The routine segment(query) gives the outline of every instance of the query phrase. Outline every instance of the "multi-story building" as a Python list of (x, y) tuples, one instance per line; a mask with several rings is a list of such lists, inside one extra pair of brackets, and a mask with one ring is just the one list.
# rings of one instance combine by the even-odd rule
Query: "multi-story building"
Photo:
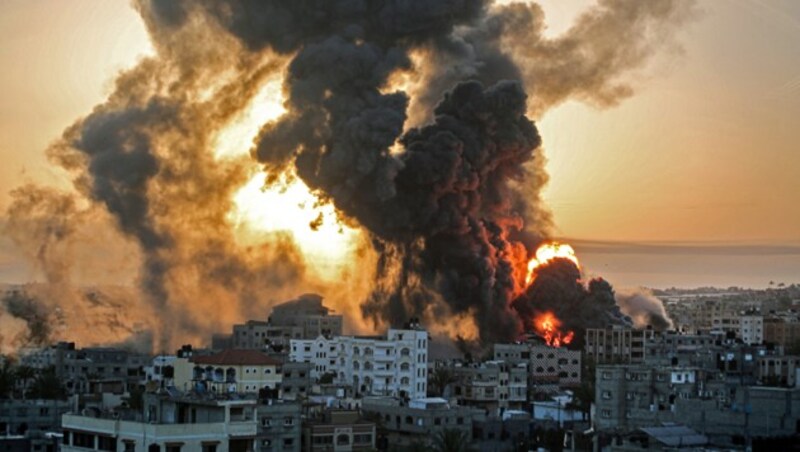
[(767, 356), (759, 357), (757, 361), (757, 375), (758, 379), (762, 384), (798, 387), (798, 378), (800, 378), (800, 356), (792, 355), (790, 356)]
[(230, 349), (208, 355), (193, 355), (186, 357), (179, 357), (174, 362), (175, 387), (181, 390), (188, 390), (193, 389), (218, 393), (234, 392), (245, 393), (255, 393), (264, 388), (275, 389), (281, 385), (282, 375), (280, 371), (281, 362), (263, 353), (253, 350), (240, 350)]
[(0, 436), (7, 435), (24, 435), (30, 432), (60, 431), (61, 426), (61, 416), (70, 409), (70, 403), (66, 401), (37, 399), (20, 400), (14, 399), (0, 400)]
[(261, 452), (284, 451), (301, 452), (301, 431), (302, 426), (301, 405), (280, 400), (269, 399), (258, 405), (256, 409), (256, 414), (258, 422), (258, 433), (256, 438), (257, 446), (255, 450)]
[(89, 450), (144, 452), (160, 451), (173, 452), (181, 451), (216, 452), (242, 452), (258, 450), (256, 439), (259, 435), (256, 400), (199, 398), (185, 395), (147, 394), (144, 400), (144, 420), (127, 419), (116, 413), (103, 412), (90, 416), (74, 414), (65, 414), (62, 419), (64, 437), (62, 447), (62, 452), (77, 452)]
[(528, 373), (527, 362), (520, 362), (516, 364), (511, 364), (504, 361), (488, 361), (480, 364), (470, 364), (454, 363), (447, 367), (452, 374), (455, 380), (452, 386), (452, 396), (458, 399), (460, 405), (480, 407), (484, 409), (493, 410), (512, 408), (520, 408), (527, 409), (528, 387)]
[(764, 341), (770, 343), (778, 344), (794, 352), (800, 349), (800, 318), (797, 313), (792, 312), (788, 313), (781, 313), (768, 316), (763, 320), (764, 330)]
[(312, 364), (304, 362), (285, 362), (282, 366), (282, 380), (280, 389), (281, 399), (294, 400), (305, 397), (311, 394), (314, 381), (311, 375)]
[(376, 445), (376, 428), (375, 423), (364, 420), (359, 415), (358, 411), (350, 410), (328, 410), (320, 417), (307, 420), (303, 425), (302, 450), (313, 452), (346, 452), (364, 450), (374, 450)]
[(739, 327), (738, 336), (745, 344), (752, 345), (762, 344), (764, 341), (764, 327), (763, 323), (764, 319), (760, 313), (755, 311), (749, 311), (742, 314), (739, 319)]
[(309, 340), (292, 340), (289, 353), (291, 361), (312, 363), (311, 376), (318, 379), (325, 374), (331, 374), (335, 382), (351, 385), (358, 394), (391, 395), (414, 399), (425, 397), (427, 389), (427, 365), (428, 335), (426, 331), (414, 328), (410, 329), (390, 329), (385, 336), (342, 336), (329, 338), (322, 336)]
[(619, 325), (603, 329), (586, 329), (584, 350), (585, 356), (591, 359), (596, 363), (638, 363), (644, 361), (646, 343), (653, 338), (655, 331), (651, 329), (639, 330)]
[(414, 443), (429, 444), (435, 435), (444, 430), (457, 430), (471, 437), (473, 419), (479, 416), (483, 416), (482, 410), (460, 406), (453, 406), (444, 399), (440, 398), (429, 398), (413, 400), (406, 404), (397, 398), (385, 397), (365, 397), (362, 402), (362, 412), (381, 420), (382, 427), (387, 431), (389, 444), (405, 446)]
[(517, 343), (513, 344), (494, 344), (494, 360), (502, 360), (511, 364), (526, 363), (529, 371), (529, 388), (539, 391), (552, 391), (562, 387), (579, 386), (581, 379), (581, 352), (577, 350), (572, 350), (562, 347), (554, 347), (530, 343)]
[[(324, 306), (322, 297), (315, 294), (306, 294), (295, 299), (275, 306), (267, 321), (250, 320), (244, 324), (234, 325), (230, 341), (233, 348), (263, 350), (267, 348), (287, 348), (291, 339), (311, 339), (321, 336), (331, 337), (341, 335), (343, 330), (343, 317), (332, 313), (331, 309)], [(216, 344), (224, 344), (223, 338), (217, 337)]]
[(144, 367), (150, 364), (151, 360), (149, 355), (136, 353), (121, 349), (101, 347), (93, 347), (77, 349), (74, 343), (61, 342), (55, 345), (30, 353), (22, 358), (22, 363), (31, 367), (38, 369), (53, 367), (57, 375), (64, 383), (70, 393), (84, 393), (90, 391), (93, 382), (102, 381), (106, 382), (114, 380), (122, 382), (127, 390), (139, 385), (144, 376)]

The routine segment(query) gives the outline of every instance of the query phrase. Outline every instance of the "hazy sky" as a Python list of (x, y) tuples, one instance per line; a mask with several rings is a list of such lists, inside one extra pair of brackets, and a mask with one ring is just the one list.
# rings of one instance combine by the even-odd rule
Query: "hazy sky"
[[(779, 254), (772, 247), (761, 254), (741, 251), (733, 254), (697, 252), (731, 265), (739, 257), (750, 263), (735, 268), (706, 264), (732, 280), (749, 265), (759, 265), (758, 285), (769, 271), (800, 281), (800, 128), (800, 2), (789, 0), (701, 1), (701, 14), (678, 35), (683, 48), (661, 53), (638, 77), (636, 95), (614, 108), (601, 111), (572, 101), (551, 111), (540, 122), (551, 180), (545, 195), (554, 212), (560, 236), (590, 241), (639, 242), (722, 242), (729, 246), (791, 243)], [(8, 191), (26, 181), (68, 186), (64, 175), (47, 162), (43, 150), (62, 130), (104, 98), (116, 73), (150, 51), (142, 23), (125, 0), (5, 0), (0, 3), (0, 171), (0, 208), (8, 204)], [(701, 258), (688, 267), (681, 266), (679, 253), (654, 254), (642, 252), (613, 253), (586, 245), (587, 261), (600, 273), (623, 279), (625, 284), (668, 285), (671, 277), (678, 284), (722, 283), (723, 279), (697, 279), (706, 269)], [(543, 1), (554, 34), (561, 32), (589, 1)], [(0, 274), (15, 263), (0, 260)]]

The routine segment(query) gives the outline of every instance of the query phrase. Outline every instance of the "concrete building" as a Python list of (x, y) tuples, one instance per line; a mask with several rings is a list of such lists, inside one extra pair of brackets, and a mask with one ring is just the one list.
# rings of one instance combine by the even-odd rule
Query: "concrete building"
[(343, 317), (332, 313), (331, 309), (324, 306), (322, 297), (314, 294), (306, 294), (295, 299), (275, 306), (267, 321), (251, 320), (243, 324), (234, 325), (232, 334), (228, 336), (217, 336), (214, 345), (221, 346), (229, 342), (232, 348), (258, 350), (279, 350), (285, 352), (291, 339), (313, 339), (321, 335), (328, 337), (341, 335), (343, 330)]
[(529, 343), (520, 343), (516, 344), (494, 344), (494, 360), (502, 360), (511, 364), (526, 363), (529, 371), (529, 380), (528, 385), (531, 390), (548, 392), (552, 392), (562, 388), (580, 385), (581, 377), (581, 352), (577, 350), (572, 350), (562, 347), (554, 347)]
[(360, 417), (358, 411), (350, 410), (328, 410), (321, 417), (310, 419), (303, 424), (302, 449), (306, 451), (344, 452), (375, 449), (376, 441), (376, 427), (374, 423), (365, 420)]
[(61, 342), (52, 346), (32, 352), (23, 357), (21, 361), (25, 365), (38, 369), (53, 367), (58, 377), (64, 382), (67, 389), (71, 394), (78, 394), (91, 391), (92, 382), (101, 382), (118, 381), (123, 382), (127, 391), (139, 385), (145, 376), (143, 368), (151, 363), (150, 355), (136, 353), (121, 349), (102, 347), (89, 347), (81, 349), (76, 348), (74, 343)]
[(287, 362), (282, 365), (282, 380), (280, 388), (281, 398), (287, 400), (295, 400), (304, 398), (311, 394), (315, 380), (311, 377), (312, 364), (303, 362)]
[(281, 385), (282, 375), (279, 370), (281, 362), (258, 351), (252, 350), (238, 350), (230, 349), (208, 355), (194, 355), (178, 358), (174, 361), (175, 385), (178, 389), (186, 391), (192, 389), (221, 393), (233, 392), (244, 393), (255, 393), (264, 388), (275, 389)]
[(780, 436), (800, 433), (800, 389), (748, 386), (732, 384), (717, 372), (708, 372), (697, 368), (640, 365), (602, 365), (597, 367), (595, 404), (596, 412), (594, 420), (596, 430), (602, 432), (629, 432), (641, 428), (679, 422), (709, 437), (711, 443), (720, 446), (729, 446), (736, 442), (735, 438)]
[(498, 412), (502, 409), (514, 408), (519, 409), (526, 409), (528, 394), (528, 369), (526, 361), (513, 364), (502, 361), (488, 361), (483, 363), (464, 364), (459, 362), (451, 364), (448, 368), (454, 377), (455, 381), (452, 385), (451, 395), (458, 400), (459, 405), (470, 406)]
[(17, 435), (24, 435), (35, 432), (59, 431), (61, 427), (61, 416), (70, 410), (70, 405), (68, 401), (56, 400), (30, 399), (26, 400), (6, 399), (0, 401), (0, 436)]
[(62, 419), (64, 437), (62, 452), (76, 452), (88, 450), (142, 452), (164, 451), (169, 452), (187, 451), (210, 452), (244, 452), (256, 450), (256, 439), (258, 431), (255, 400), (218, 400), (179, 395), (148, 395), (145, 399), (145, 420), (127, 420), (114, 413), (100, 413), (94, 417), (75, 414), (65, 414)]
[(770, 343), (778, 344), (794, 352), (800, 349), (800, 318), (797, 313), (791, 312), (785, 312), (766, 316), (763, 321), (764, 327), (764, 341)]
[(800, 356), (792, 355), (790, 356), (767, 356), (759, 357), (757, 361), (758, 376), (758, 381), (765, 385), (798, 387), (798, 379), (800, 376)]
[(258, 421), (258, 433), (256, 439), (257, 446), (256, 451), (260, 452), (287, 451), (300, 452), (302, 427), (301, 408), (300, 404), (276, 400), (267, 400), (256, 407), (256, 414)]
[(755, 311), (749, 311), (740, 316), (738, 336), (745, 344), (752, 345), (762, 344), (764, 341), (764, 335), (763, 316), (759, 313)]
[(172, 384), (174, 379), (174, 365), (177, 358), (176, 356), (168, 355), (160, 355), (155, 357), (154, 357), (151, 364), (143, 368), (144, 376), (145, 374), (144, 382), (163, 382), (166, 384)]
[(460, 431), (471, 436), (473, 419), (483, 415), (481, 410), (462, 406), (452, 406), (444, 398), (429, 398), (413, 400), (406, 404), (398, 398), (384, 397), (365, 397), (362, 402), (361, 411), (367, 415), (382, 420), (381, 424), (388, 434), (388, 442), (393, 445), (408, 445), (415, 442), (429, 444), (431, 439), (438, 433), (446, 429)]
[(586, 330), (584, 350), (585, 356), (598, 364), (615, 363), (639, 363), (644, 361), (645, 353), (645, 345), (653, 338), (655, 331), (651, 329), (638, 330), (625, 326), (615, 325), (604, 329), (595, 329), (591, 328)]
[(406, 397), (413, 399), (425, 397), (427, 388), (428, 333), (420, 329), (390, 329), (385, 336), (343, 336), (328, 338), (321, 336), (311, 340), (291, 340), (290, 360), (296, 362), (306, 362), (312, 364), (311, 376), (318, 379), (325, 374), (331, 374), (334, 378), (334, 382), (351, 385), (357, 393), (367, 395), (386, 395)]

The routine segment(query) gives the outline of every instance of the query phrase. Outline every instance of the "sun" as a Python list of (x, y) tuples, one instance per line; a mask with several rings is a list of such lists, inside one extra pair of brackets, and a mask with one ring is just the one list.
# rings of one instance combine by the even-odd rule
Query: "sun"
[[(279, 182), (267, 189), (263, 186), (267, 175), (255, 164), (247, 182), (234, 193), (232, 207), (226, 217), (236, 232), (237, 239), (246, 244), (267, 243), (276, 233), (291, 236), (305, 258), (308, 267), (324, 279), (335, 280), (350, 263), (360, 240), (360, 231), (344, 224), (334, 206), (319, 199), (302, 180), (292, 174), (278, 175)], [(280, 78), (269, 79), (251, 101), (244, 111), (215, 137), (214, 155), (219, 159), (240, 157), (248, 153), (259, 130), (264, 124), (280, 117), (284, 112)]]

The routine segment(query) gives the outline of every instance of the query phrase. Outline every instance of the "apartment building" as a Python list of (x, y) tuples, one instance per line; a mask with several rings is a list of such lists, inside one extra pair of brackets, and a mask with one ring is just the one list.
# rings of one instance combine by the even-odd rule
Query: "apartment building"
[(320, 336), (315, 339), (305, 340), (292, 340), (289, 355), (291, 361), (309, 363), (313, 366), (311, 372), (312, 377), (317, 379), (326, 374), (330, 374), (335, 382), (351, 385), (358, 394), (369, 395), (389, 395), (412, 398), (425, 398), (427, 386), (428, 333), (413, 326), (411, 329), (390, 329), (385, 336), (348, 336), (328, 337)]
[(454, 378), (451, 394), (457, 399), (460, 405), (478, 407), (489, 410), (495, 410), (512, 408), (521, 409), (527, 409), (528, 389), (528, 363), (524, 362), (513, 364), (503, 361), (488, 361), (480, 364), (476, 363), (468, 364), (457, 362), (447, 366)]
[(591, 328), (586, 330), (584, 350), (585, 356), (598, 364), (613, 363), (639, 363), (644, 361), (646, 343), (654, 337), (655, 331), (651, 329), (639, 330), (620, 325), (615, 325), (609, 328), (599, 329)]
[(576, 386), (580, 384), (581, 378), (581, 352), (577, 350), (570, 350), (564, 347), (554, 347), (531, 343), (517, 343), (513, 344), (494, 344), (494, 359), (505, 361), (511, 364), (526, 363), (529, 373), (529, 388), (539, 391), (554, 391), (559, 388)]

